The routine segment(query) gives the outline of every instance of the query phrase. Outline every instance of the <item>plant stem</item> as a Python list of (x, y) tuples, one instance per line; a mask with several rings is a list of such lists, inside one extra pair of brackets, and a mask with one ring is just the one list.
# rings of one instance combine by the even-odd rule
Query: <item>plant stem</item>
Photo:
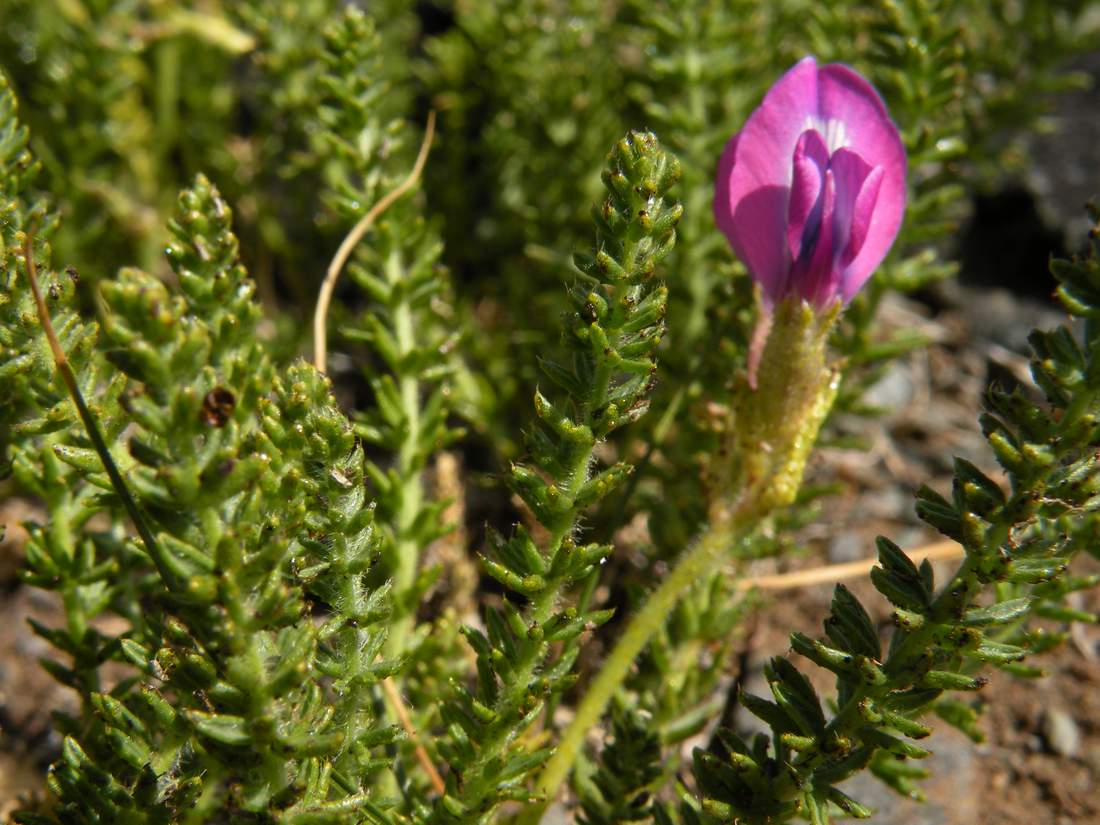
[[(391, 627), (388, 648), (392, 656), (399, 656), (403, 652), (415, 621), (415, 606), (405, 602), (416, 579), (421, 548), (413, 534), (415, 521), (421, 510), (423, 498), (422, 481), (417, 455), (420, 445), (420, 385), (416, 375), (405, 372), (399, 376), (398, 384), (405, 431), (397, 456), (397, 474), (401, 481), (398, 510), (394, 526), (394, 589), (397, 601), (395, 619)], [(399, 352), (403, 360), (416, 349), (412, 310), (406, 295), (394, 310), (395, 335)], [(395, 289), (403, 278), (403, 262), (397, 252), (390, 254), (386, 264), (387, 279)]]
[(60, 341), (53, 327), (49, 312), (39, 286), (33, 248), (35, 233), (33, 228), (26, 231), (23, 250), (27, 278), (32, 291), (38, 315), (54, 359), (55, 366), (67, 389), (89, 438), (102, 463), (116, 493), (120, 498), (149, 555), (165, 583), (170, 586), (177, 580), (165, 563), (159, 545), (125, 482), (112, 457), (95, 418), (84, 399)]
[(755, 506), (744, 506), (714, 521), (691, 550), (681, 560), (670, 575), (650, 596), (642, 608), (633, 618), (613, 649), (595, 680), (590, 684), (573, 720), (564, 733), (555, 753), (547, 763), (537, 783), (536, 789), (544, 801), (531, 806), (519, 819), (518, 823), (537, 823), (547, 804), (552, 800), (574, 764), (587, 733), (596, 725), (639, 654), (662, 626), (672, 609), (691, 586), (711, 573), (746, 526), (752, 523), (759, 514)]

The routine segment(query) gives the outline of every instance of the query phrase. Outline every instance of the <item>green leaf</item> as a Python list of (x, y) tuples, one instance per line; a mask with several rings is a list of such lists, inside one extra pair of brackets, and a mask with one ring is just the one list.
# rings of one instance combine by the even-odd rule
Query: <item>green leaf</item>
[(843, 584), (836, 584), (829, 617), (825, 621), (824, 628), (827, 636), (839, 647), (847, 651), (869, 657), (876, 660), (881, 656), (881, 649), (878, 635), (867, 613), (859, 602)]
[(1013, 622), (1026, 615), (1032, 606), (1032, 599), (1024, 597), (994, 603), (985, 607), (971, 609), (966, 612), (963, 618), (963, 623), (968, 626), (980, 626), (1001, 625)]
[(248, 731), (246, 722), (242, 717), (224, 714), (215, 714), (197, 711), (185, 711), (184, 716), (198, 733), (222, 744), (237, 747), (247, 747), (253, 740)]
[(816, 692), (806, 677), (784, 658), (776, 657), (765, 668), (765, 674), (768, 679), (776, 701), (796, 723), (800, 731), (806, 735), (815, 735), (824, 731), (825, 719)]

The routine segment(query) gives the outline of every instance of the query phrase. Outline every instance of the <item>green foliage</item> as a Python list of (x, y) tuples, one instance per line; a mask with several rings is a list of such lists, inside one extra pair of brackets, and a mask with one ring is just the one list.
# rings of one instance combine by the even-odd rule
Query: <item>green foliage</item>
[[(448, 355), (457, 345), (458, 331), (443, 316), (453, 315), (446, 272), (438, 265), (442, 245), (417, 206), (404, 199), (390, 207), (357, 250), (350, 274), (368, 299), (364, 313), (339, 330), (347, 341), (364, 343), (370, 349), (362, 366), (375, 403), (360, 414), (357, 431), (364, 443), (380, 451), (386, 460), (368, 461), (367, 470), (383, 525), (383, 574), (393, 577), (400, 620), (393, 636), (393, 652), (402, 653), (411, 619), (424, 586), (415, 587), (420, 558), (430, 543), (448, 530), (439, 516), (445, 503), (425, 501), (423, 474), (431, 456), (461, 434), (447, 422), (453, 405), (449, 386), (444, 383), (452, 368)], [(317, 124), (311, 136), (313, 157), (324, 183), (320, 197), (337, 223), (350, 224), (368, 211), (413, 166), (408, 125), (392, 112), (401, 112), (402, 97), (385, 71), (381, 39), (370, 19), (351, 7), (326, 28), (321, 56), (324, 71), (316, 77)]]
[[(884, 341), (875, 318), (880, 301), (952, 274), (944, 253), (970, 191), (1019, 166), (1018, 138), (1070, 82), (1062, 60), (1096, 42), (1080, 1), (1050, 0), (994, 9), (968, 0), (876, 0), (872, 3), (542, 0), (350, 4), (336, 0), (148, 3), (119, 0), (0, 0), (0, 472), (3, 494), (36, 498), (47, 515), (27, 523), (24, 582), (57, 595), (65, 621), (33, 628), (60, 654), (43, 665), (79, 698), (48, 779), (49, 801), (21, 822), (481, 823), (538, 816), (545, 761), (610, 658), (587, 640), (619, 611), (626, 625), (714, 525), (716, 508), (769, 457), (744, 450), (736, 467), (727, 449), (790, 423), (778, 406), (763, 423), (736, 396), (755, 310), (751, 283), (712, 224), (712, 176), (719, 152), (777, 76), (805, 53), (852, 63), (882, 91), (909, 150), (911, 199), (899, 249), (837, 324), (829, 343), (844, 376), (835, 410), (863, 415), (862, 392), (892, 357), (922, 343), (911, 334)], [(840, 587), (822, 641), (795, 634), (793, 649), (838, 676), (835, 713), (785, 658), (766, 668), (774, 700), (740, 697), (774, 732), (747, 744), (724, 732), (695, 758), (694, 784), (679, 757), (683, 743), (729, 713), (730, 662), (752, 602), (716, 563), (667, 608), (617, 691), (599, 752), (576, 760), (580, 822), (818, 821), (863, 811), (834, 786), (864, 768), (903, 792), (914, 791), (926, 711), (979, 736), (974, 708), (954, 692), (979, 687), (982, 666), (1034, 675), (1023, 659), (1064, 639), (1050, 624), (1093, 619), (1068, 607), (1067, 595), (1097, 583), (1066, 568), (1094, 532), (1098, 262), (1054, 264), (1062, 300), (1082, 325), (1033, 337), (1033, 374), (1043, 394), (993, 392), (981, 423), (1010, 488), (960, 460), (951, 499), (921, 491), (921, 516), (967, 548), (965, 564), (941, 587), (884, 539), (872, 581), (892, 603), (898, 628), (884, 651), (861, 605)], [(329, 316), (330, 362), (320, 371), (299, 361), (318, 284), (341, 239), (411, 168), (428, 108), (441, 125), (423, 180), (377, 218), (356, 246)], [(788, 486), (771, 497), (795, 503), (709, 544), (719, 562), (789, 552), (793, 528), (815, 519), (825, 487)], [(50, 314), (107, 451), (86, 432), (55, 367), (29, 287), (24, 249), (30, 234)], [(482, 588), (472, 599), (449, 578), (472, 565), (464, 536), (485, 518)], [(448, 449), (473, 468), (439, 493)], [(590, 251), (571, 257), (591, 203), (597, 232)], [(629, 131), (599, 167), (608, 138), (640, 123), (659, 132)], [(825, 378), (822, 346), (806, 370)]]
[(1097, 578), (1068, 575), (1070, 560), (1081, 551), (1096, 552), (1091, 539), (1096, 529), (1097, 420), (1100, 415), (1100, 329), (1094, 323), (1100, 298), (1100, 230), (1093, 230), (1091, 255), (1086, 260), (1055, 262), (1051, 269), (1061, 282), (1058, 295), (1070, 313), (1087, 320), (1082, 341), (1066, 327), (1032, 334), (1032, 374), (1046, 401), (1040, 405), (1020, 391), (992, 390), (981, 427), (1008, 480), (1008, 491), (969, 462), (957, 458), (951, 500), (926, 487), (918, 493), (917, 510), (922, 519), (965, 548), (966, 558), (951, 578), (937, 589), (927, 560), (918, 567), (889, 539), (878, 539), (879, 565), (871, 571), (871, 583), (891, 602), (896, 629), (885, 652), (865, 610), (846, 588), (838, 584), (822, 641), (797, 632), (791, 635), (792, 650), (837, 675), (836, 713), (828, 719), (810, 682), (785, 658), (776, 658), (764, 669), (775, 701), (743, 694), (741, 704), (772, 727), (771, 743), (764, 736), (749, 744), (730, 733), (721, 734), (726, 756), (697, 751), (695, 769), (704, 811), (716, 821), (781, 822), (800, 815), (815, 823), (828, 823), (834, 815), (863, 817), (870, 814), (835, 785), (868, 765), (876, 775), (905, 794), (913, 790), (908, 760), (925, 758), (930, 753), (912, 742), (930, 735), (919, 715), (930, 708), (969, 731), (973, 720), (956, 699), (942, 700), (945, 691), (978, 691), (987, 681), (972, 674), (976, 664), (989, 665), (1020, 673), (1023, 658), (1058, 642), (1028, 625), (1033, 616), (1063, 621), (1095, 621), (1095, 616), (1064, 607), (1065, 594), (1094, 585)]
[(393, 115), (404, 110), (401, 94), (395, 94), (393, 79), (383, 72), (382, 42), (372, 20), (352, 6), (323, 29), (323, 43), (318, 51), (320, 70), (314, 78), (310, 98), (316, 123), (310, 130), (312, 162), (319, 166), (323, 184), (322, 199), (327, 207), (345, 219), (359, 217), (396, 178), (395, 172), (386, 168), (385, 161), (393, 157), (404, 160), (406, 154), (400, 152), (402, 137), (401, 122)]
[[(632, 468), (624, 461), (593, 473), (594, 450), (612, 431), (643, 416), (656, 369), (655, 351), (663, 335), (667, 288), (655, 280), (656, 265), (671, 249), (682, 208), (668, 194), (679, 175), (679, 166), (650, 133), (631, 132), (613, 147), (603, 176), (607, 197), (593, 212), (598, 232), (592, 253), (577, 256), (578, 271), (568, 291), (573, 310), (564, 317), (565, 359), (541, 361), (545, 377), (558, 388), (557, 401), (535, 390), (536, 421), (525, 434), (532, 464), (514, 464), (509, 482), (548, 536), (543, 547), (537, 546), (528, 530), (517, 525), (511, 537), (491, 536), (491, 555), (484, 560), (486, 572), (528, 605), (521, 611), (508, 595), (485, 615), (487, 634), (469, 627), (465, 636), (477, 654), (477, 690), (459, 689), (454, 702), (442, 708), (448, 738), (438, 746), (452, 768), (447, 789), (426, 820), (432, 822), (487, 822), (501, 801), (527, 798), (526, 777), (550, 754), (546, 749), (530, 747), (519, 738), (538, 716), (546, 700), (575, 684), (576, 637), (607, 622), (612, 613), (559, 605), (563, 590), (590, 577), (611, 549), (603, 544), (578, 544), (577, 526), (582, 514), (624, 480)], [(554, 658), (554, 643), (565, 643)]]
[[(94, 629), (89, 622), (111, 604), (123, 616), (139, 614), (132, 582), (126, 572), (135, 565), (135, 554), (127, 550), (116, 531), (86, 531), (87, 522), (102, 509), (99, 489), (80, 482), (78, 474), (62, 460), (73, 448), (63, 443), (66, 430), (78, 422), (62, 382), (56, 374), (25, 279), (24, 244), (27, 232), (38, 226), (39, 238), (49, 238), (57, 222), (31, 188), (40, 169), (27, 148), (27, 133), (16, 118), (15, 101), (5, 78), (0, 74), (0, 229), (3, 287), (0, 298), (0, 372), (11, 389), (0, 404), (0, 447), (5, 467), (28, 492), (39, 497), (49, 509), (50, 523), (28, 525), (26, 582), (60, 593), (67, 617), (64, 629), (35, 628), (70, 658), (68, 665), (50, 664), (51, 673), (62, 683), (74, 687), (81, 696), (83, 713), (89, 713), (88, 693), (99, 688), (99, 668), (112, 653), (113, 642)], [(44, 284), (47, 303), (55, 317), (58, 334), (86, 391), (105, 382), (102, 395), (110, 405), (122, 387), (118, 380), (108, 382), (106, 371), (93, 357), (97, 333), (95, 325), (82, 321), (74, 310), (76, 272), (71, 271)], [(120, 423), (104, 421), (107, 431), (117, 433)], [(40, 255), (48, 255), (48, 247), (40, 240)]]
[[(164, 220), (171, 211), (174, 194), (199, 163), (221, 169), (232, 163), (225, 127), (233, 101), (225, 82), (233, 57), (253, 47), (249, 33), (236, 29), (214, 8), (190, 8), (181, 4), (159, 4), (146, 16), (136, 16), (129, 3), (10, 0), (4, 3), (5, 26), (0, 28), (6, 67), (29, 106), (28, 118), (50, 190), (63, 194), (63, 204), (77, 219), (65, 222), (55, 241), (63, 256), (96, 279), (106, 274), (105, 261), (136, 260), (148, 268), (162, 267), (159, 251), (165, 241)], [(173, 161), (182, 155), (191, 170), (182, 173)]]
[[(386, 596), (365, 583), (377, 551), (372, 509), (365, 505), (362, 456), (348, 420), (332, 404), (328, 385), (311, 368), (296, 365), (277, 377), (254, 333), (259, 311), (237, 253), (228, 207), (203, 177), (181, 197), (167, 254), (179, 283), (178, 293), (137, 269), (124, 270), (101, 290), (108, 307), (99, 356), (129, 379), (124, 392), (108, 385), (96, 398), (96, 408), (112, 441), (127, 433), (116, 458), (155, 538), (151, 544), (133, 544), (118, 533), (73, 535), (98, 508), (117, 509), (97, 456), (80, 433), (18, 454), (17, 475), (48, 498), (70, 530), (36, 529), (28, 549), (31, 581), (61, 590), (69, 618), (67, 632), (40, 629), (41, 634), (75, 659), (71, 668), (54, 667), (57, 677), (83, 692), (90, 705), (51, 774), (50, 785), (65, 819), (143, 822), (204, 821), (216, 811), (274, 812), (289, 822), (307, 814), (371, 808), (360, 796), (362, 782), (377, 768), (371, 749), (394, 739), (395, 731), (376, 721), (369, 687), (394, 669), (377, 657), (385, 640)], [(130, 664), (136, 675), (103, 694), (96, 669), (109, 659)], [(107, 610), (128, 619), (126, 633), (110, 639), (87, 627), (89, 617)], [(301, 621), (319, 606), (325, 621)], [(25, 303), (26, 282), (11, 293)], [(70, 498), (58, 500), (58, 475)], [(137, 598), (156, 609), (139, 612)]]
[(600, 755), (600, 763), (593, 775), (578, 783), (581, 789), (581, 807), (583, 811), (578, 820), (583, 825), (612, 825), (616, 823), (648, 821), (653, 812), (650, 790), (660, 776), (659, 764), (661, 756), (659, 739), (644, 719), (634, 712), (617, 707), (612, 712), (611, 739)]
[(425, 502), (422, 476), (432, 456), (462, 433), (447, 421), (454, 405), (448, 378), (453, 369), (449, 355), (457, 345), (460, 333), (455, 329), (446, 274), (437, 264), (441, 248), (437, 236), (413, 210), (398, 207), (379, 227), (369, 251), (360, 255), (351, 272), (355, 281), (372, 299), (360, 321), (341, 330), (349, 339), (367, 342), (375, 357), (365, 371), (376, 404), (361, 415), (356, 430), (365, 443), (393, 453), (393, 463), (387, 469), (373, 461), (367, 466), (380, 510), (388, 525), (385, 554), (387, 570), (394, 578), (405, 613), (414, 611), (423, 587), (413, 588), (420, 557), (431, 543), (449, 530), (440, 516), (446, 502)]
[[(0, 75), (0, 218), (0, 260), (3, 266), (4, 290), (0, 300), (3, 323), (1, 338), (3, 363), (1, 376), (11, 383), (11, 390), (0, 403), (0, 426), (4, 435), (2, 443), (6, 449), (12, 436), (7, 430), (28, 411), (21, 405), (29, 402), (48, 410), (58, 399), (57, 389), (52, 385), (53, 371), (44, 342), (38, 340), (37, 329), (30, 316), (32, 308), (28, 301), (20, 302), (15, 299), (14, 284), (20, 276), (23, 234), (36, 219), (41, 221), (44, 211), (40, 205), (32, 203), (29, 188), (40, 170), (28, 148), (28, 130), (17, 121), (15, 100), (6, 77)], [(63, 408), (51, 414), (47, 412), (37, 424), (23, 423), (19, 431), (48, 428), (51, 421), (65, 423), (68, 410)], [(58, 285), (50, 296), (55, 305), (60, 302), (62, 285)], [(42, 234), (47, 236), (50, 227), (43, 227)]]
[[(364, 296), (362, 309), (339, 327), (340, 336), (359, 365), (372, 402), (356, 414), (355, 432), (371, 455), (366, 464), (368, 489), (376, 504), (380, 557), (374, 578), (392, 585), (392, 612), (386, 645), (386, 654), (405, 663), (397, 680), (413, 705), (410, 715), (419, 730), (437, 723), (436, 701), (447, 677), (461, 675), (455, 664), (463, 656), (454, 616), (448, 612), (418, 624), (418, 606), (444, 571), (424, 564), (430, 546), (456, 527), (443, 517), (447, 502), (429, 494), (426, 476), (432, 458), (463, 434), (452, 422), (456, 399), (451, 382), (462, 328), (454, 309), (448, 274), (439, 263), (442, 249), (435, 226), (426, 221), (421, 204), (407, 195), (389, 207), (368, 232), (349, 265), (349, 274)], [(338, 226), (363, 219), (366, 212), (412, 168), (413, 129), (399, 115), (405, 103), (401, 79), (386, 71), (384, 45), (371, 20), (351, 7), (326, 28), (321, 56), (325, 71), (316, 78), (318, 127), (311, 133), (312, 160), (322, 178), (321, 200), (329, 211), (328, 221)], [(425, 793), (415, 780), (409, 794)], [(413, 756), (406, 743), (401, 753)]]
[[(444, 129), (455, 137), (442, 146), (436, 160), (438, 181), (459, 178), (468, 184), (460, 188), (430, 184), (446, 217), (448, 253), (492, 281), (497, 272), (512, 274), (517, 268), (537, 278), (539, 290), (524, 285), (524, 279), (501, 278), (490, 293), (508, 305), (555, 285), (569, 265), (568, 257), (555, 250), (583, 230), (583, 215), (576, 207), (600, 197), (599, 159), (606, 147), (607, 135), (622, 131), (623, 125), (608, 102), (621, 91), (616, 60), (606, 44), (614, 35), (610, 11), (597, 0), (492, 2), (456, 4), (454, 27), (427, 43), (432, 60), (426, 71), (430, 86), (441, 102)], [(469, 169), (484, 168), (485, 174), (470, 179)]]

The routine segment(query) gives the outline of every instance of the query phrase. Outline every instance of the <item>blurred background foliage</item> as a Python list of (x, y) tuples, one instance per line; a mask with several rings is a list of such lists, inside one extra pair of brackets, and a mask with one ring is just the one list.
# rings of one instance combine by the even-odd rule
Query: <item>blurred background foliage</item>
[[(589, 209), (599, 195), (598, 172), (609, 142), (629, 127), (651, 127), (682, 160), (685, 213), (679, 246), (668, 263), (672, 305), (656, 409), (667, 412), (624, 438), (651, 445), (644, 472), (613, 507), (630, 510), (660, 506), (646, 495), (646, 475), (673, 479), (705, 472), (713, 414), (752, 319), (749, 285), (710, 218), (711, 181), (720, 150), (778, 75), (804, 54), (850, 63), (870, 78), (886, 99), (910, 150), (912, 197), (899, 249), (850, 312), (837, 340), (850, 365), (841, 411), (854, 408), (874, 364), (916, 342), (876, 340), (873, 316), (884, 290), (912, 291), (952, 272), (950, 234), (965, 216), (970, 192), (994, 188), (1021, 169), (1021, 138), (1049, 109), (1053, 93), (1084, 80), (1064, 68), (1068, 59), (1096, 43), (1096, 17), (1083, 0), (980, 3), (961, 0), (877, 0), (869, 2), (502, 0), (361, 3), (373, 23), (369, 57), (358, 42), (333, 43), (329, 24), (346, 4), (340, 0), (148, 2), (129, 0), (4, 0), (0, 7), (0, 52), (45, 172), (40, 185), (53, 194), (64, 221), (52, 242), (60, 258), (79, 269), (89, 302), (96, 282), (126, 261), (168, 278), (164, 227), (179, 188), (204, 171), (234, 206), (245, 262), (256, 279), (283, 358), (301, 349), (320, 277), (349, 221), (406, 171), (419, 136), (400, 120), (422, 123), (429, 107), (439, 111), (439, 133), (426, 175), (424, 203), (444, 242), (441, 259), (455, 285), (455, 313), (472, 332), (466, 349), (483, 381), (463, 380), (461, 404), (475, 433), (492, 431), (504, 459), (519, 452), (519, 411), (537, 379), (535, 363), (563, 310), (572, 252), (585, 238)], [(659, 553), (667, 553), (694, 533), (705, 507), (665, 495)], [(478, 458), (480, 470), (500, 466)]]

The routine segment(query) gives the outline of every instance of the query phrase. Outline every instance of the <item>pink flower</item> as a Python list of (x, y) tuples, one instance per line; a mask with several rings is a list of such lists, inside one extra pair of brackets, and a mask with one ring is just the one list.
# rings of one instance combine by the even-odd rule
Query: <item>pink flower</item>
[(714, 204), (716, 222), (761, 288), (768, 310), (792, 293), (820, 308), (838, 299), (848, 303), (882, 261), (898, 233), (905, 205), (906, 154), (897, 130), (876, 90), (851, 68), (837, 63), (819, 67), (812, 56), (801, 60), (773, 85), (741, 130), (728, 143), (719, 163)]

